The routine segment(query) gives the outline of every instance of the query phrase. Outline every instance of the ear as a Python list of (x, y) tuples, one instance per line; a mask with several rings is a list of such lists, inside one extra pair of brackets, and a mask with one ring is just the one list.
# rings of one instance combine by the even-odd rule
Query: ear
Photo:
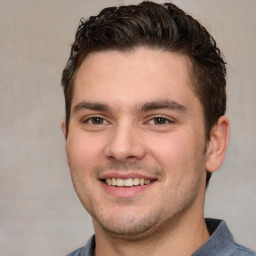
[(212, 130), (210, 139), (208, 143), (207, 152), (206, 170), (210, 172), (212, 172), (216, 171), (221, 167), (227, 148), (227, 147), (229, 140), (229, 121), (227, 117), (225, 116), (221, 116), (223, 117), (220, 117), (217, 123), (213, 128)]
[(67, 137), (66, 136), (67, 132), (66, 127), (66, 123), (64, 120), (61, 125), (62, 131), (66, 141), (65, 145), (66, 159), (67, 164), (69, 165), (69, 160), (67, 150)]
[(64, 120), (61, 124), (62, 131), (65, 138), (66, 140), (66, 123)]

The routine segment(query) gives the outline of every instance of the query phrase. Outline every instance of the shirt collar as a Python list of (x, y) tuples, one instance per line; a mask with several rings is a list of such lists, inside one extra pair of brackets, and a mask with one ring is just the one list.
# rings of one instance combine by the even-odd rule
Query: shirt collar
[(195, 252), (192, 256), (203, 256), (201, 255), (214, 256), (219, 255), (218, 253), (222, 252), (222, 253), (226, 251), (227, 252), (231, 250), (232, 249), (233, 241), (234, 243), (233, 237), (228, 228), (225, 222), (226, 221), (214, 219), (205, 219), (208, 230), (211, 236), (210, 237), (206, 243)]
[[(222, 252), (222, 253), (226, 251), (227, 252), (231, 250), (233, 242), (234, 242), (233, 237), (228, 228), (224, 220), (212, 219), (206, 218), (208, 219), (205, 219), (208, 230), (211, 236), (210, 237), (206, 243), (195, 252), (192, 256), (214, 256), (218, 255), (218, 253)], [(92, 236), (87, 243), (87, 244), (83, 249), (80, 255), (93, 256), (95, 247), (95, 236)]]

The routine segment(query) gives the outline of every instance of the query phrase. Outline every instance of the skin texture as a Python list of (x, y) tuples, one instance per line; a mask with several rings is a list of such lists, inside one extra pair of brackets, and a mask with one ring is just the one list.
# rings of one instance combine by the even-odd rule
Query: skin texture
[[(96, 255), (158, 255), (172, 251), (176, 255), (189, 255), (204, 243), (209, 237), (204, 221), (203, 210), (204, 202), (206, 170), (215, 171), (219, 168), (223, 160), (229, 137), (227, 118), (222, 117), (214, 128), (209, 143), (205, 139), (204, 121), (202, 105), (192, 89), (189, 74), (190, 62), (185, 56), (158, 50), (139, 48), (131, 52), (123, 53), (115, 51), (92, 53), (85, 60), (78, 71), (75, 81), (68, 135), (66, 139), (66, 152), (74, 186), (80, 201), (93, 218), (96, 237)], [(141, 177), (154, 181), (147, 186), (120, 188), (107, 186), (102, 180), (109, 178), (130, 178)], [(160, 246), (154, 247), (148, 241), (157, 241)], [(66, 125), (63, 121), (62, 127), (65, 136)], [(133, 244), (132, 248), (126, 245)]]

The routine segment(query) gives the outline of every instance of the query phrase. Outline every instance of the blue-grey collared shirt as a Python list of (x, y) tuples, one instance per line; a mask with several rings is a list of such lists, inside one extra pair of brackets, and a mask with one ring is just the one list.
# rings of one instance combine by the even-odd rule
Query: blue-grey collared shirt
[[(224, 220), (210, 219), (206, 219), (207, 227), (211, 236), (206, 243), (195, 252), (192, 256), (256, 256), (256, 253), (249, 249), (236, 243), (226, 224)], [(94, 251), (95, 247), (95, 238), (96, 237), (92, 236), (87, 243), (85, 247), (78, 249), (66, 256), (93, 256)]]

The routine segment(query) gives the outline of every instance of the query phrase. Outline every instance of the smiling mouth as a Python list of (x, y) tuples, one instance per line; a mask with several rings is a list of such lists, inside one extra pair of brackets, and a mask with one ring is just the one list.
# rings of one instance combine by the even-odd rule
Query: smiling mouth
[(141, 178), (130, 178), (126, 179), (114, 178), (108, 178), (103, 180), (104, 183), (110, 186), (122, 187), (126, 187), (141, 186), (147, 185), (155, 181), (153, 180)]

